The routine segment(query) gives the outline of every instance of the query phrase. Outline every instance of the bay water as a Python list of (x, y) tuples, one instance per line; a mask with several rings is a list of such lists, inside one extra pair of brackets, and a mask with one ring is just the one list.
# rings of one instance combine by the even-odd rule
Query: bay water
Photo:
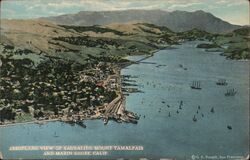
[[(176, 45), (174, 49), (167, 49), (158, 51), (153, 57), (143, 60), (144, 63), (134, 64), (123, 69), (121, 74), (134, 76), (135, 82), (143, 93), (131, 93), (126, 99), (126, 109), (134, 112), (141, 116), (138, 124), (120, 123), (109, 121), (108, 125), (104, 125), (102, 120), (91, 120), (85, 121), (87, 128), (85, 129), (77, 125), (73, 126), (60, 122), (50, 122), (44, 125), (30, 124), (0, 127), (0, 149), (5, 159), (20, 158), (26, 159), (43, 158), (43, 151), (9, 151), (9, 146), (44, 146), (67, 145), (100, 145), (104, 146), (109, 145), (139, 145), (144, 147), (143, 151), (110, 151), (107, 156), (48, 156), (44, 158), (93, 158), (108, 158), (130, 157), (135, 158), (140, 157), (163, 158), (190, 159), (195, 156), (247, 156), (249, 153), (249, 61), (244, 61), (228, 60), (217, 52), (207, 52), (203, 49), (196, 48), (196, 45), (201, 42), (194, 41)], [(190, 89), (193, 81), (200, 81), (201, 90)], [(215, 84), (219, 79), (227, 79), (228, 86), (219, 86)], [(228, 89), (234, 89), (237, 91), (236, 95), (227, 97), (225, 95)], [(143, 57), (128, 57), (132, 60), (137, 60)], [(197, 121), (192, 120), (195, 115)], [(211, 108), (214, 108), (214, 113), (211, 112)], [(227, 129), (229, 125), (232, 129)]]

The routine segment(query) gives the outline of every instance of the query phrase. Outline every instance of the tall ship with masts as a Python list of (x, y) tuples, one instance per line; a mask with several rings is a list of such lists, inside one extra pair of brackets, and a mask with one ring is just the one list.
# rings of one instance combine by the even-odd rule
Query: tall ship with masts
[(226, 79), (219, 79), (216, 83), (217, 85), (226, 86), (228, 83), (227, 84)]
[(227, 93), (226, 91), (225, 96), (228, 96), (226, 97), (231, 96), (235, 96), (237, 92), (234, 88), (232, 89), (227, 89)]
[(191, 86), (189, 86), (193, 89), (197, 89), (200, 90), (201, 89), (201, 85), (200, 81), (193, 81)]

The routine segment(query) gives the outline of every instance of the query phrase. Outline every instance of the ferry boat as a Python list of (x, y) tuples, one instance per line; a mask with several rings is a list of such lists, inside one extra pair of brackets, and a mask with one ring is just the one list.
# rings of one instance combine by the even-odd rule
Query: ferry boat
[(226, 79), (219, 79), (216, 83), (217, 85), (226, 86), (228, 83), (227, 84)]
[(189, 86), (193, 89), (197, 89), (200, 90), (201, 88), (200, 81), (193, 81), (191, 86)]

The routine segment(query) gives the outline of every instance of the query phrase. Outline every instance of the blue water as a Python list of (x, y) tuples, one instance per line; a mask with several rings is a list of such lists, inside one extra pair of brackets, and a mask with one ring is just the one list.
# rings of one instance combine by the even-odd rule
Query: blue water
[[(137, 93), (131, 94), (127, 97), (126, 102), (127, 109), (142, 115), (138, 124), (122, 124), (111, 121), (105, 126), (101, 120), (93, 120), (85, 122), (88, 128), (84, 129), (79, 126), (73, 126), (59, 122), (52, 122), (41, 126), (34, 124), (19, 125), (0, 128), (0, 148), (5, 158), (42, 158), (43, 152), (23, 152), (19, 151), (15, 152), (8, 151), (9, 146), (30, 145), (34, 146), (37, 145), (143, 145), (144, 151), (130, 151), (110, 152), (107, 157), (77, 156), (73, 158), (100, 158), (121, 157), (146, 157), (161, 158), (165, 157), (181, 159), (190, 159), (192, 155), (219, 155), (246, 156), (249, 152), (249, 102), (248, 98), (249, 74), (248, 62), (243, 62), (231, 60), (227, 60), (218, 53), (205, 52), (204, 50), (195, 48), (197, 42), (189, 42), (181, 45), (175, 46), (178, 49), (161, 50), (153, 56), (143, 61), (148, 62), (154, 62), (157, 64), (148, 64), (144, 63), (132, 65), (122, 70), (122, 74), (137, 76), (136, 82), (144, 93)], [(191, 90), (190, 85), (194, 80), (201, 81), (202, 90)], [(224, 94), (228, 88), (234, 88), (238, 91), (235, 97), (225, 97)], [(229, 86), (217, 86), (216, 82), (219, 78), (223, 78), (227, 80)], [(178, 108), (180, 101), (183, 101), (183, 106), (181, 110)], [(198, 105), (202, 106), (198, 114), (196, 114)], [(197, 122), (192, 121), (194, 114), (197, 118)], [(210, 112), (211, 107), (214, 107), (215, 113)], [(227, 129), (227, 125), (232, 126), (232, 130)], [(49, 158), (62, 158), (56, 155)], [(69, 155), (63, 158), (72, 158)], [(167, 117), (170, 111), (171, 117)], [(58, 137), (54, 137), (55, 131)], [(165, 66), (155, 67), (158, 65), (163, 65)]]

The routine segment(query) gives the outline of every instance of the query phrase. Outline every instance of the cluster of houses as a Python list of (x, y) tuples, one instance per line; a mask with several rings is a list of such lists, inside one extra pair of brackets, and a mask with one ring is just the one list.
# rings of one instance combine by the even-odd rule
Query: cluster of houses
[[(110, 102), (117, 96), (116, 91), (119, 87), (118, 82), (119, 76), (113, 75), (114, 73), (112, 64), (100, 62), (91, 67), (87, 68), (78, 64), (81, 67), (73, 68), (72, 64), (58, 59), (55, 64), (50, 61), (46, 61), (36, 67), (29, 67), (34, 64), (29, 59), (11, 59), (1, 56), (0, 57), (1, 61), (0, 80), (0, 116), (4, 108), (12, 108), (8, 111), (13, 115), (31, 114), (35, 119), (51, 119), (63, 116), (71, 116), (78, 113), (89, 115), (93, 115), (97, 113), (95, 108), (99, 109), (98, 107)], [(13, 117), (0, 119), (2, 121), (14, 119)]]

